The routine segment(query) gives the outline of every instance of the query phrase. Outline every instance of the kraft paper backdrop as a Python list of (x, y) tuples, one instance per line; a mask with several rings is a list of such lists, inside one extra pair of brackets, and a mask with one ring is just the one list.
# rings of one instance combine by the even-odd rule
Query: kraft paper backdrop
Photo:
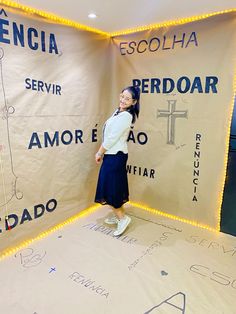
[[(232, 108), (235, 43), (235, 15), (224, 15), (179, 26), (167, 27), (114, 38), (113, 40), (116, 59), (113, 72), (120, 75), (115, 75), (117, 88), (132, 84), (133, 80), (147, 79), (141, 87), (141, 108), (140, 117), (134, 129), (134, 135), (129, 142), (129, 155), (130, 173), (129, 177), (131, 200), (168, 213), (217, 228), (219, 210), (221, 205), (221, 194), (224, 186), (225, 166), (224, 159), (227, 154), (227, 146)], [(182, 93), (175, 88), (171, 93), (162, 93), (163, 78), (170, 78), (176, 83), (180, 77), (187, 77), (192, 85), (195, 77), (199, 77), (202, 84), (202, 92), (198, 93), (196, 88), (193, 93), (188, 92)], [(175, 115), (184, 115), (175, 119), (174, 131), (174, 143), (169, 144), (167, 138), (167, 117), (160, 117), (160, 111), (170, 111), (171, 105)], [(205, 81), (207, 76), (218, 77), (217, 93), (205, 93)], [(156, 78), (161, 80), (160, 93), (151, 93), (150, 78)], [(141, 132), (145, 133), (148, 140), (146, 144), (140, 144), (136, 139)], [(183, 39), (183, 49), (181, 43), (173, 45), (174, 35), (176, 41)], [(140, 134), (140, 141), (145, 143), (145, 137)], [(155, 172), (155, 176), (150, 178), (151, 168)], [(200, 141), (196, 139), (197, 134), (201, 134)], [(152, 39), (150, 51), (147, 47)], [(194, 191), (193, 179), (197, 185)]]
[[(5, 7), (6, 16), (1, 14), (1, 19), (7, 20), (9, 25), (4, 24), (4, 29), (9, 31), (3, 37), (10, 40), (10, 44), (1, 43), (1, 47), (4, 54), (1, 60), (2, 76), (0, 88), (1, 110), (1, 133), (0, 137), (1, 155), (5, 185), (6, 200), (5, 201), (2, 172), (0, 182), (0, 215), (1, 219), (0, 224), (1, 234), (0, 249), (20, 242), (41, 232), (92, 205), (98, 169), (94, 161), (94, 155), (98, 148), (102, 125), (106, 118), (111, 102), (110, 92), (108, 87), (110, 80), (110, 64), (109, 41), (106, 37), (96, 34), (32, 19), (11, 12)], [(44, 52), (39, 49), (34, 51), (28, 47), (27, 32), (30, 27), (37, 30), (39, 38), (33, 37), (34, 42), (41, 44), (40, 35), (43, 30), (46, 34), (46, 46), (48, 46), (49, 34), (54, 34), (59, 54)], [(32, 86), (32, 79), (36, 80), (34, 89), (37, 89), (38, 81), (61, 86), (61, 95), (50, 92), (40, 90), (33, 90), (25, 81), (28, 77)], [(24, 47), (14, 45), (12, 25), (14, 21), (19, 27), (21, 23), (25, 29)], [(18, 218), (18, 224), (10, 231), (6, 231), (5, 224), (5, 217), (8, 213), (10, 218), (9, 222), (13, 227)], [(54, 135), (59, 142), (51, 146), (45, 147), (44, 137), (49, 136), (53, 142)], [(56, 208), (51, 212), (46, 210), (46, 203), (50, 209)], [(35, 219), (35, 209), (39, 217)], [(77, 144), (75, 132), (77, 132)], [(6, 106), (8, 111), (6, 115)]]
[[(132, 84), (132, 79), (159, 78), (169, 77), (175, 81), (179, 77), (188, 76), (191, 80), (195, 77), (218, 76), (217, 94), (180, 94), (175, 91), (174, 95), (152, 94), (145, 93), (141, 95), (141, 109), (140, 118), (134, 128), (134, 137), (129, 140), (130, 155), (128, 163), (132, 171), (136, 165), (136, 174), (129, 173), (130, 191), (130, 199), (184, 218), (191, 219), (216, 227), (219, 207), (219, 195), (223, 187), (227, 133), (230, 122), (233, 72), (233, 36), (235, 23), (232, 15), (226, 15), (176, 27), (165, 28), (110, 39), (103, 36), (27, 17), (5, 8), (6, 16), (2, 14), (0, 18), (9, 22), (2, 27), (9, 32), (2, 37), (10, 39), (10, 44), (1, 43), (1, 86), (0, 90), (1, 104), (1, 157), (2, 161), (0, 199), (0, 226), (1, 234), (0, 249), (14, 245), (41, 232), (92, 205), (95, 191), (98, 169), (94, 161), (94, 155), (100, 143), (102, 125), (118, 104), (118, 96), (122, 87)], [(120, 55), (119, 43), (139, 40), (166, 36), (168, 42), (171, 36), (185, 33), (189, 35), (193, 32), (197, 33), (198, 47), (191, 44), (186, 48), (179, 48), (150, 52)], [(175, 119), (175, 145), (167, 144), (167, 118), (157, 118), (158, 110), (168, 110), (168, 100), (176, 101), (176, 110), (188, 111), (186, 119)], [(45, 52), (41, 49), (33, 50), (27, 46), (27, 31), (30, 27), (38, 31), (38, 38), (33, 38), (42, 46), (40, 37), (43, 30), (46, 34), (46, 45), (50, 33), (55, 35), (58, 50), (58, 54), (48, 52), (48, 46)], [(196, 194), (198, 201), (193, 203), (194, 153), (196, 145), (195, 134), (201, 133), (200, 150), (200, 172)], [(12, 22), (25, 27), (24, 47), (14, 45)], [(59, 86), (62, 95), (53, 94), (51, 90), (47, 93), (45, 83)], [(39, 81), (43, 82), (44, 91), (29, 89), (29, 83), (36, 88)], [(5, 215), (10, 217), (9, 223), (14, 227), (10, 232), (5, 229)], [(55, 143), (51, 147), (48, 140), (45, 148), (45, 137)], [(144, 145), (139, 144), (137, 138), (142, 142), (147, 136), (148, 140)], [(144, 173), (149, 175), (154, 172), (153, 177), (138, 175)]]
[(105, 226), (103, 222), (109, 208), (105, 206), (98, 210), (57, 231), (41, 241), (36, 241), (1, 261), (0, 274), (2, 287), (1, 294), (1, 313), (22, 314), (30, 313), (83, 314), (190, 314), (235, 314), (236, 301), (235, 297), (236, 281), (235, 267), (236, 249), (236, 238), (227, 234), (213, 232), (181, 222), (151, 214), (136, 207), (127, 208), (132, 220), (127, 233), (118, 238), (113, 236), (115, 226)]

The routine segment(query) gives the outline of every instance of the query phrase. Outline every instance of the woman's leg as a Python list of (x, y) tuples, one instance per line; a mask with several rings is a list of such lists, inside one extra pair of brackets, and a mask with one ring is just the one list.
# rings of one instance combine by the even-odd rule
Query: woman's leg
[(124, 218), (125, 214), (123, 206), (119, 207), (121, 208), (116, 208), (112, 207), (112, 209), (115, 215), (118, 219), (120, 219)]
[(114, 236), (118, 236), (122, 234), (126, 229), (130, 223), (131, 222), (131, 218), (126, 215), (125, 216), (125, 212), (123, 206), (119, 207), (121, 208), (112, 208), (115, 215), (118, 219), (117, 220), (117, 229), (113, 232)]

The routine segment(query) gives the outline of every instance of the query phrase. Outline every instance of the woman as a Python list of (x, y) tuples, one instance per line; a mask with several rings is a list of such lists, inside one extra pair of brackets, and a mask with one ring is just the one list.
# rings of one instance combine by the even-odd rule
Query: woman
[(104, 221), (108, 224), (117, 224), (117, 228), (113, 236), (119, 236), (126, 230), (131, 220), (125, 213), (122, 205), (129, 200), (129, 195), (126, 165), (128, 157), (128, 153), (127, 140), (131, 125), (135, 122), (139, 114), (139, 102), (140, 94), (139, 89), (132, 86), (129, 86), (122, 90), (120, 97), (119, 107), (106, 122), (103, 128), (103, 142), (95, 156), (96, 163), (99, 163), (103, 160), (100, 170), (97, 186), (95, 201), (102, 204), (110, 204), (114, 214), (111, 218), (108, 218)]

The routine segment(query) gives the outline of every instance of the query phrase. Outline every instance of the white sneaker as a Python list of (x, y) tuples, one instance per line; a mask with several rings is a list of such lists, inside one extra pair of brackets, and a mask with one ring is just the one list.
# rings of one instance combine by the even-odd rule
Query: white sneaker
[(118, 218), (115, 216), (111, 216), (113, 217), (109, 217), (104, 220), (105, 223), (110, 225), (115, 224), (119, 223), (118, 222)]
[(125, 215), (124, 218), (123, 218), (119, 220), (118, 219), (118, 224), (117, 229), (113, 234), (114, 236), (118, 236), (122, 234), (126, 229), (131, 221), (131, 218)]

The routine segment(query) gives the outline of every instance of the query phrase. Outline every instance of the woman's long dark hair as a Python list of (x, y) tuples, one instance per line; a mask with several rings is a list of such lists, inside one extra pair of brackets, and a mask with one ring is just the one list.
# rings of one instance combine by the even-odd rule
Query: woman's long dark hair
[(139, 104), (140, 98), (140, 89), (137, 87), (132, 86), (128, 86), (122, 90), (122, 94), (126, 89), (132, 96), (132, 99), (137, 101), (136, 102), (136, 103), (126, 110), (131, 113), (133, 118), (132, 121), (132, 123), (136, 123), (135, 122), (139, 115), (140, 109), (140, 102)]

